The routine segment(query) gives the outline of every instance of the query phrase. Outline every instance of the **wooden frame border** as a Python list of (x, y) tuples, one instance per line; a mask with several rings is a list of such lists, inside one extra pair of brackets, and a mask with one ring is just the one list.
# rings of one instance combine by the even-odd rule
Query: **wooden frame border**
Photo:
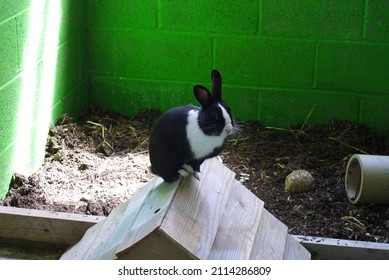
[[(7, 240), (11, 239), (18, 240), (38, 242), (45, 242), (55, 245), (64, 245), (68, 246), (73, 245), (79, 241), (83, 236), (87, 229), (106, 218), (101, 216), (95, 216), (39, 210), (0, 206), (0, 239)], [(389, 259), (389, 243), (380, 243), (348, 240), (294, 235), (293, 237), (304, 246), (307, 250), (311, 252), (313, 259), (352, 260), (368, 260)]]

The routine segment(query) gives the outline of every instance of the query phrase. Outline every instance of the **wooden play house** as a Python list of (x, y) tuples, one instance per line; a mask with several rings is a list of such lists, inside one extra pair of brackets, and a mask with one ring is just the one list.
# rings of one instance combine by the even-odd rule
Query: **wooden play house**
[(318, 237), (289, 235), (287, 227), (264, 208), (264, 202), (255, 196), (239, 182), (234, 179), (234, 173), (216, 159), (204, 161), (200, 181), (188, 177), (170, 185), (157, 178), (145, 185), (133, 198), (114, 209), (108, 217), (104, 217), (0, 206), (0, 259), (181, 259), (266, 259), (271, 260), (294, 259), (389, 259), (389, 244), (383, 243), (356, 241)]
[(292, 237), (288, 234), (287, 227), (264, 208), (264, 202), (259, 199), (234, 178), (235, 174), (226, 167), (218, 160), (214, 158), (205, 162), (202, 167), (200, 182), (191, 176), (171, 184), (164, 183), (161, 178), (157, 178), (144, 187), (131, 199), (117, 208), (103, 221), (90, 228), (79, 242), (65, 253), (61, 259), (310, 259), (310, 253)]
[[(282, 129), (326, 122), (335, 119), (361, 123), (384, 135), (389, 135), (389, 5), (384, 1), (322, 1), (302, 0), (292, 4), (288, 1), (193, 1), (180, 5), (173, 1), (139, 1), (117, 0), (106, 1), (46, 0), (1, 0), (0, 5), (0, 65), (0, 199), (6, 197), (14, 172), (29, 176), (41, 166), (45, 158), (45, 148), (49, 127), (64, 114), (74, 117), (81, 117), (87, 107), (94, 106), (131, 116), (143, 108), (165, 110), (195, 102), (192, 87), (197, 83), (208, 86), (210, 69), (218, 69), (223, 75), (223, 92), (235, 118), (244, 121), (260, 121), (264, 126)], [(10, 244), (62, 248), (57, 259), (278, 259), (389, 259), (389, 244), (289, 235), (287, 227), (265, 209), (267, 205), (234, 179), (234, 174), (215, 158), (204, 163), (200, 181), (190, 177), (169, 185), (157, 178), (143, 187), (136, 196), (113, 211), (108, 218), (0, 206), (0, 260), (3, 256), (1, 250)]]

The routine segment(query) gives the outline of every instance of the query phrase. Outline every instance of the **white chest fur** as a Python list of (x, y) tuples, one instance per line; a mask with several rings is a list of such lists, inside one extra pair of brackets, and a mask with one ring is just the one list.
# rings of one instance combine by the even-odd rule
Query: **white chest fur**
[(213, 136), (207, 135), (203, 132), (199, 126), (198, 119), (199, 110), (191, 110), (188, 114), (187, 121), (188, 119), (188, 124), (186, 130), (187, 135), (191, 149), (193, 153), (195, 159), (201, 159), (212, 153), (214, 149), (223, 145), (226, 135), (224, 132), (218, 136)]

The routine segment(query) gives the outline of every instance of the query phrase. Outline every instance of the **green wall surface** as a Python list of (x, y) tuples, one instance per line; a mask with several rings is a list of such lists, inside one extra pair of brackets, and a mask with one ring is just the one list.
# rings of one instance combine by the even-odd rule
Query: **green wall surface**
[(200, 83), (210, 86), (210, 70), (216, 68), (221, 71), (224, 81), (224, 94), (236, 117), (245, 120), (257, 120), (268, 126), (287, 127), (303, 123), (313, 108), (315, 108), (307, 123), (325, 122), (331, 119), (341, 119), (365, 123), (379, 131), (389, 132), (389, 2), (373, 0), (287, 0), (238, 0), (232, 1), (210, 0), (190, 0), (186, 1), (160, 0), (143, 1), (139, 0), (90, 0), (88, 7), (88, 63), (92, 104), (127, 114), (133, 114), (143, 107), (155, 107), (165, 110), (171, 107), (196, 102), (193, 96), (193, 85)]
[(334, 118), (364, 123), (376, 130), (389, 134), (389, 2), (374, 0), (229, 0), (190, 0), (184, 1), (162, 0), (17, 0), (0, 0), (0, 7), (0, 149), (0, 197), (5, 195), (13, 172), (30, 173), (43, 162), (48, 127), (62, 114), (79, 116), (87, 105), (95, 105), (129, 115), (134, 114), (142, 108), (158, 108), (162, 110), (191, 103), (197, 104), (193, 94), (193, 86), (199, 83), (210, 87), (210, 71), (216, 67), (222, 72), (224, 83), (224, 98), (231, 107), (235, 116), (242, 120), (257, 120), (268, 126), (286, 128), (303, 123), (312, 110), (307, 123), (322, 123)]
[(77, 0), (61, 0), (57, 1), (35, 0), (0, 0), (0, 59), (1, 63), (0, 78), (0, 198), (6, 194), (12, 175), (16, 172), (28, 175), (39, 167), (44, 159), (45, 144), (49, 126), (59, 117), (64, 114), (77, 115), (81, 113), (88, 102), (87, 87), (85, 14), (87, 5)]

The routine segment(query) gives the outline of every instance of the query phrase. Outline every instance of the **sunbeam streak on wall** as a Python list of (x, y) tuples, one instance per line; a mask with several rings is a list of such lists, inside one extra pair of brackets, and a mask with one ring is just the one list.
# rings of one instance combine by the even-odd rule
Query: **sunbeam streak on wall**
[(44, 158), (46, 138), (48, 133), (50, 122), (51, 109), (55, 83), (58, 46), (60, 25), (61, 1), (39, 0), (32, 0), (30, 9), (27, 39), (24, 49), (22, 81), (23, 84), (19, 102), (16, 147), (16, 153), (14, 161), (14, 170), (19, 173), (27, 175), (37, 169), (42, 163)]

